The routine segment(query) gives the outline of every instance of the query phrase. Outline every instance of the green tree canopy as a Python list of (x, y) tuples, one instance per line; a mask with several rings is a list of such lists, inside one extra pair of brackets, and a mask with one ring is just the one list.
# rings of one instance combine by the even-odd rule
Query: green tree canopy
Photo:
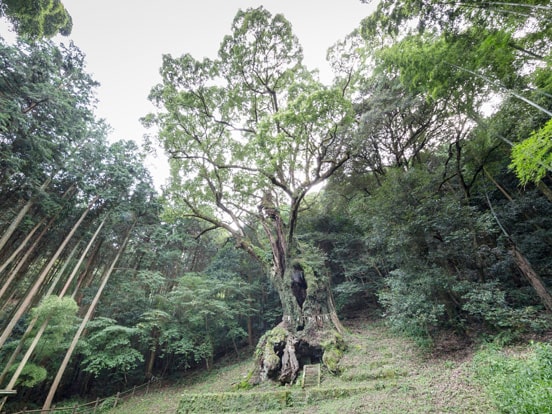
[[(294, 239), (300, 209), (308, 192), (334, 174), (351, 157), (354, 119), (354, 112), (343, 87), (330, 88), (318, 83), (302, 64), (302, 50), (287, 20), (281, 14), (273, 15), (262, 7), (238, 12), (232, 24), (232, 32), (222, 40), (217, 59), (197, 60), (188, 54), (178, 58), (166, 55), (161, 70), (163, 82), (153, 88), (150, 98), (159, 110), (145, 118), (146, 125), (158, 125), (159, 140), (171, 158), (172, 179), (168, 191), (168, 205), (174, 215), (198, 218), (207, 223), (206, 229), (222, 228), (231, 234), (237, 245), (262, 261), (271, 252), (272, 282), (280, 294), (285, 322), (292, 333), (323, 330), (338, 323), (322, 272), (316, 272), (304, 262), (301, 266), (301, 251)], [(299, 364), (282, 368), (281, 382), (290, 382), (297, 374)], [(302, 292), (292, 291), (293, 283), (300, 283)], [(294, 272), (302, 275), (292, 282)], [(304, 340), (321, 337), (314, 334)]]
[(2, 0), (0, 3), (0, 18), (3, 14), (11, 21), (19, 35), (36, 39), (44, 37), (49, 38), (54, 36), (59, 33), (64, 36), (68, 36), (71, 32), (72, 28), (72, 18), (60, 0)]

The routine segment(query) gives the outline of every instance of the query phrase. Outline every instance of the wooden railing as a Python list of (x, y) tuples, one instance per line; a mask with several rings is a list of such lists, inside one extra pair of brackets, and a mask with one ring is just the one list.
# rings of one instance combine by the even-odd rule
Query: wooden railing
[(76, 404), (72, 406), (60, 407), (55, 406), (50, 409), (45, 410), (41, 409), (37, 409), (29, 410), (25, 409), (14, 414), (44, 413), (55, 414), (81, 414), (98, 413), (110, 409), (115, 408), (120, 402), (133, 397), (137, 392), (145, 388), (144, 394), (147, 395), (152, 388), (156, 388), (160, 386), (161, 382), (159, 378), (155, 377), (148, 382), (138, 386), (134, 386), (133, 388), (116, 394), (112, 396), (100, 399), (83, 404)]

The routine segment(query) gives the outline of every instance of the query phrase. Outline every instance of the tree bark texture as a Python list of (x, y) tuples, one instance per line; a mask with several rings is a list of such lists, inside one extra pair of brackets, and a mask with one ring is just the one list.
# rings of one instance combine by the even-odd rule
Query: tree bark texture
[(322, 274), (318, 274), (294, 242), (294, 230), (300, 198), (294, 198), (290, 208), (290, 223), (286, 226), (283, 221), (278, 207), (271, 196), (266, 193), (259, 208), (260, 218), (271, 247), (273, 263), (271, 278), (272, 283), (279, 295), (283, 311), (282, 320), (278, 326), (264, 335), (259, 341), (256, 354), (258, 358), (249, 382), (256, 384), (268, 379), (276, 380), (283, 384), (294, 382), (305, 364), (324, 362), (325, 344), (337, 342), (336, 338), (343, 331), (332, 298), (327, 278)]
[(525, 257), (514, 245), (511, 249), (512, 255), (517, 265), (521, 271), (526, 277), (533, 288), (541, 300), (547, 311), (552, 312), (552, 297), (548, 291), (542, 280), (539, 276), (534, 270), (531, 265)]
[(285, 384), (294, 382), (297, 378), (304, 365), (324, 362), (325, 347), (327, 343), (333, 344), (342, 331), (342, 326), (336, 313), (335, 308), (327, 282), (307, 266), (303, 266), (297, 262), (292, 265), (288, 265), (283, 276), (273, 273), (272, 280), (281, 300), (283, 314), (281, 323), (262, 337), (257, 346), (258, 359), (251, 377), (251, 383), (256, 384), (269, 379)]

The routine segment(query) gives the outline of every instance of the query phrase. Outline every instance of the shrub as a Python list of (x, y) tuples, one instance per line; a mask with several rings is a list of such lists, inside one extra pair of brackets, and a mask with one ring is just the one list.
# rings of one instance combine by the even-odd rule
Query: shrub
[(404, 271), (400, 269), (392, 271), (386, 280), (387, 288), (378, 293), (379, 299), (384, 308), (387, 321), (392, 330), (413, 338), (420, 346), (428, 346), (431, 342), (431, 332), (439, 323), (445, 313), (445, 305), (440, 301), (441, 295), (441, 286), (445, 285), (444, 276), (439, 270), (434, 268), (421, 271)]
[(517, 356), (508, 356), (495, 346), (489, 346), (477, 353), (474, 359), (474, 366), (476, 377), (486, 389), (499, 411), (503, 413), (530, 414), (541, 414), (552, 413), (552, 348), (551, 344), (533, 343), (526, 354)]

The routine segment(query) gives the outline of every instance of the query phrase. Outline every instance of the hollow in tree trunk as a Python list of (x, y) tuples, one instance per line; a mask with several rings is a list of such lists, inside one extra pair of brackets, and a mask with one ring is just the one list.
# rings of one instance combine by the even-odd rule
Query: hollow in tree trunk
[(291, 232), (284, 236), (283, 226), (277, 209), (271, 209), (264, 216), (263, 225), (270, 241), (273, 257), (273, 268), (271, 274), (271, 280), (274, 287), (278, 292), (282, 307), (282, 321), (273, 329), (264, 334), (258, 342), (256, 354), (256, 365), (249, 381), (254, 385), (269, 379), (285, 384), (294, 382), (305, 364), (323, 363), (332, 371), (336, 371), (340, 357), (345, 347), (341, 334), (343, 329), (337, 315), (329, 286), (329, 281), (322, 269), (314, 269), (306, 258), (299, 253), (292, 257), (290, 251), (298, 251), (298, 248), (291, 248), (293, 235)]

